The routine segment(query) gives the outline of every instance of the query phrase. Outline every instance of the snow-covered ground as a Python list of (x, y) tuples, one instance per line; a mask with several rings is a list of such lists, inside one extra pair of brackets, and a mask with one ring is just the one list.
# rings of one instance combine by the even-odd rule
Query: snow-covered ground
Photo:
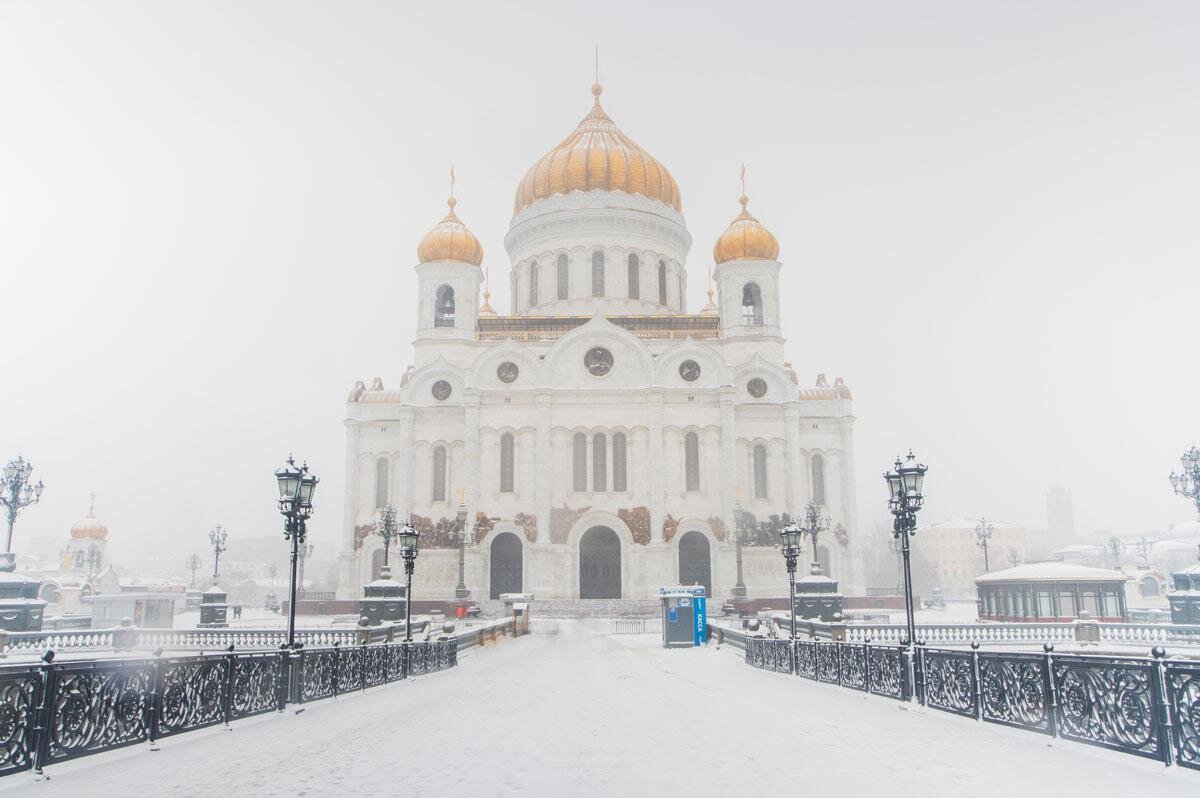
[(0, 794), (17, 790), (45, 796), (114, 795), (259, 795), (598, 796), (690, 795), (903, 796), (1194, 796), (1200, 793), (1200, 774), (1121, 754), (958, 718), (746, 666), (737, 653), (715, 647), (664, 650), (654, 635), (598, 635), (562, 620), (559, 635), (537, 635), (469, 651), (456, 669), (308, 706), (304, 712), (267, 716), (164, 740), (158, 753), (141, 746), (49, 768), (51, 780), (34, 785), (25, 773), (0, 780)]

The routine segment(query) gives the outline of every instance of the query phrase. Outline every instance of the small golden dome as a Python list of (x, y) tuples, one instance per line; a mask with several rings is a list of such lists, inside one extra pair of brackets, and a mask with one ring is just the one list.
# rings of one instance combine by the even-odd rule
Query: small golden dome
[(714, 246), (713, 255), (716, 264), (739, 260), (778, 260), (779, 244), (774, 235), (747, 211), (748, 198), (744, 193), (739, 199), (742, 206), (742, 210), (720, 237)]
[(481, 265), (483, 258), (483, 251), (480, 242), (457, 216), (454, 211), (456, 200), (452, 195), (447, 202), (449, 210), (445, 217), (426, 234), (420, 242), (417, 251), (420, 263), (444, 261), (465, 262), (477, 266)]
[(71, 527), (70, 532), (71, 539), (79, 539), (106, 540), (108, 533), (108, 527), (94, 516), (94, 502), (95, 496), (93, 492), (91, 505), (87, 515)]
[(592, 88), (594, 103), (592, 110), (563, 141), (529, 168), (517, 188), (514, 206), (514, 214), (537, 201), (555, 195), (564, 195), (574, 191), (605, 190), (639, 194), (661, 202), (681, 211), (681, 197), (677, 183), (664, 166), (622, 132), (601, 107), (599, 98), (603, 90), (597, 82)]

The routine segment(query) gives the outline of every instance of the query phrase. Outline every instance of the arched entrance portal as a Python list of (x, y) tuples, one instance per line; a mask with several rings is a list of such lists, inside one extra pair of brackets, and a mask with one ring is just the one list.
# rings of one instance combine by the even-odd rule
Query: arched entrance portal
[(678, 545), (679, 555), (679, 583), (684, 586), (701, 585), (705, 587), (706, 595), (712, 596), (710, 545), (708, 540), (703, 533), (694, 530), (686, 533), (681, 537)]
[(621, 552), (620, 541), (616, 533), (608, 527), (598, 526), (587, 530), (580, 540), (579, 548), (580, 568), (580, 599), (621, 599)]
[(502, 593), (522, 593), (523, 553), (522, 545), (517, 535), (506, 532), (496, 536), (491, 543), (490, 570), (490, 599), (498, 599)]

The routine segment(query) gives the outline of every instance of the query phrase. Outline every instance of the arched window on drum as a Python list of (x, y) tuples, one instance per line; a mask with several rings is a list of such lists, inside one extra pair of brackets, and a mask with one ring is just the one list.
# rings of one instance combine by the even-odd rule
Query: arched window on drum
[(825, 463), (823, 456), (819, 454), (814, 454), (811, 459), (811, 472), (812, 494), (813, 500), (816, 504), (823, 505), (827, 504), (826, 496)]
[(558, 255), (556, 269), (556, 283), (557, 299), (562, 300), (567, 299), (569, 295), (569, 271), (568, 256), (564, 253)]

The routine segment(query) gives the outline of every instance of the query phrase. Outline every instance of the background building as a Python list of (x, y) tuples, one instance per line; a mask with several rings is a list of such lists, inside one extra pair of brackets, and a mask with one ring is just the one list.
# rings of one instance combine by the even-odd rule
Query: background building
[[(973, 596), (975, 589), (975, 579), (985, 572), (983, 549), (977, 545), (976, 527), (980, 519), (955, 518), (933, 524), (920, 530), (918, 534), (921, 553), (933, 570), (932, 579), (935, 586), (940, 586), (948, 596)], [(993, 535), (988, 544), (988, 557), (992, 572), (1011, 567), (1014, 553), (1019, 564), (1027, 560), (1026, 531), (1021, 525), (988, 521), (993, 528)]]

